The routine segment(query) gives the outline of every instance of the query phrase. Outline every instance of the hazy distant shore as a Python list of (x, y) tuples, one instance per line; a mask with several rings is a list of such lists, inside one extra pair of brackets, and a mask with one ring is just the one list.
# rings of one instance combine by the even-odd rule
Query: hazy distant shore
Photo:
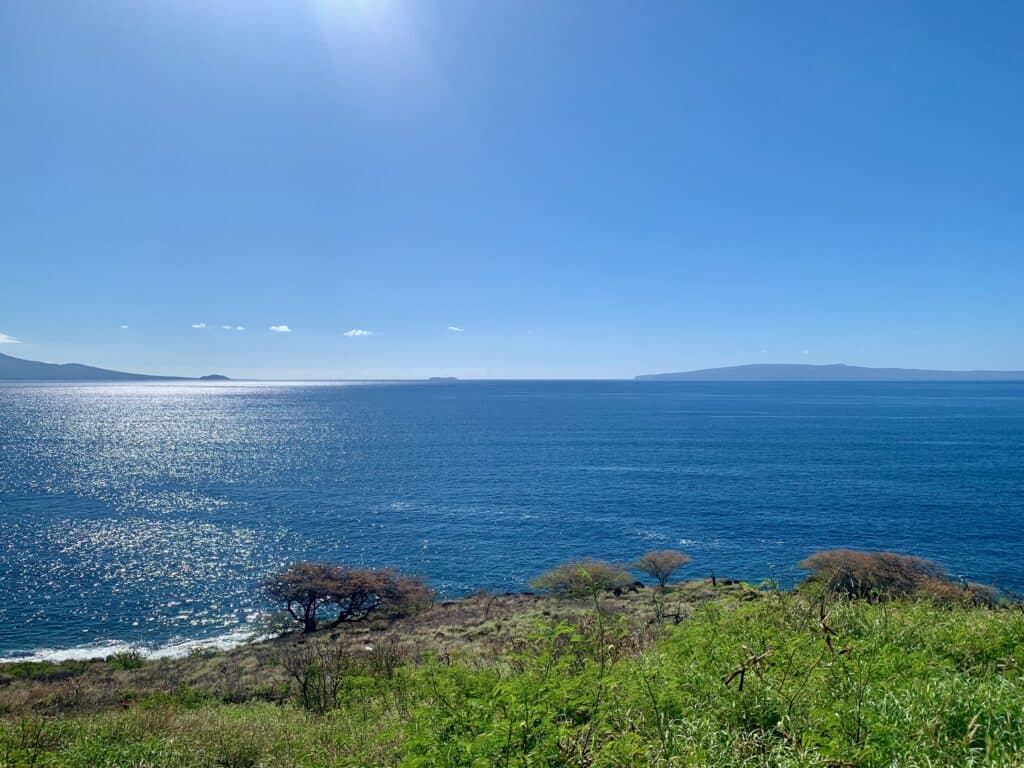
[(819, 365), (795, 364), (753, 364), (671, 373), (648, 374), (635, 377), (639, 381), (772, 382), (968, 382), (1011, 382), (1024, 381), (1024, 371), (1004, 371), (976, 370), (966, 371), (863, 367), (841, 364)]

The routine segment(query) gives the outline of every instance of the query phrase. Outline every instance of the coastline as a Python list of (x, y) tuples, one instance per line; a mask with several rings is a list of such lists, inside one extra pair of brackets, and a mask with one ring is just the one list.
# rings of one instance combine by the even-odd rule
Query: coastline
[[(911, 765), (922, 754), (943, 768), (968, 764), (985, 751), (986, 765), (1017, 765), (1024, 756), (1024, 721), (1006, 715), (1024, 708), (1024, 614), (1009, 605), (992, 607), (918, 599), (879, 602), (835, 596), (822, 603), (820, 592), (760, 590), (743, 583), (696, 581), (671, 583), (665, 592), (647, 586), (580, 599), (526, 593), (482, 594), (436, 604), (421, 613), (243, 644), (227, 651), (194, 652), (185, 657), (148, 659), (126, 654), (103, 661), (0, 665), (0, 755), (16, 766), (149, 765), (309, 768), (319, 766), (584, 764), (621, 765), (696, 764), (729, 768), (770, 752), (780, 765)], [(864, 700), (866, 690), (886, 690), (885, 701)], [(566, 762), (567, 747), (582, 755), (587, 761)]]
[(205, 639), (184, 639), (157, 646), (150, 646), (118, 640), (98, 641), (83, 645), (66, 648), (38, 648), (20, 655), (0, 656), (0, 665), (26, 663), (52, 663), (102, 661), (119, 654), (136, 653), (146, 660), (179, 659), (198, 652), (215, 651), (228, 651), (249, 644), (273, 639), (276, 634), (262, 633), (257, 625), (247, 624), (230, 632)]
[[(526, 632), (531, 623), (543, 619), (575, 619), (593, 606), (588, 600), (559, 600), (534, 592), (480, 593), (438, 602), (423, 613), (391, 620), (385, 619), (342, 625), (334, 630), (324, 629), (312, 637), (347, 643), (356, 651), (363, 649), (369, 639), (401, 639), (423, 649), (433, 646), (445, 651), (471, 647), (494, 630), (495, 639), (504, 640)], [(265, 625), (254, 623), (213, 638), (177, 641), (153, 648), (121, 641), (100, 642), (68, 649), (38, 649), (29, 655), (0, 657), (0, 675), (6, 666), (24, 664), (57, 665), (71, 663), (101, 664), (120, 654), (136, 653), (147, 662), (186, 663), (192, 656), (257, 653), (269, 646), (305, 642), (306, 637), (295, 631), (268, 632)], [(761, 593), (754, 586), (732, 579), (720, 578), (715, 588), (705, 579), (678, 582), (667, 594), (670, 615), (680, 620), (690, 614), (694, 606), (724, 597), (747, 599)], [(652, 617), (651, 598), (655, 591), (653, 587), (645, 586), (602, 597), (602, 603), (610, 612), (647, 621)]]

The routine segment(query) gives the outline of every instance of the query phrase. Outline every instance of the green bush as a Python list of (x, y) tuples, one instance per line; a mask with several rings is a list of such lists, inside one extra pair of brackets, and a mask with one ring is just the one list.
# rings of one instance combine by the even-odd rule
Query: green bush
[(603, 592), (621, 588), (631, 583), (632, 579), (626, 570), (614, 564), (594, 559), (585, 559), (567, 562), (531, 580), (530, 584), (531, 588), (566, 597), (589, 597), (596, 599)]
[(140, 651), (133, 649), (132, 650), (115, 653), (106, 659), (107, 664), (111, 669), (129, 670), (141, 668), (145, 663), (145, 659)]

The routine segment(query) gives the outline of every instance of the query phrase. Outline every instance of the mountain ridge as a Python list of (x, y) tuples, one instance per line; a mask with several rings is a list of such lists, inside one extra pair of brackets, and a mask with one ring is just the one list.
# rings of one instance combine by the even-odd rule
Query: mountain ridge
[(1024, 381), (1024, 371), (1003, 371), (981, 370), (960, 371), (902, 368), (878, 368), (855, 366), (840, 363), (820, 365), (776, 363), (772, 364), (753, 364), (712, 368), (681, 372), (638, 375), (634, 379), (640, 381)]
[[(57, 364), (23, 359), (0, 353), (0, 380), (12, 381), (176, 381), (191, 380), (187, 377), (140, 374), (112, 370), (76, 363)], [(212, 375), (199, 380), (227, 380), (226, 376)]]

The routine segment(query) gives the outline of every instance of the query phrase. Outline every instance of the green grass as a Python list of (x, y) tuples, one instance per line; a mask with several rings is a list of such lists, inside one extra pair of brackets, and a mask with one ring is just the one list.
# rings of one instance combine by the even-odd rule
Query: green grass
[(0, 665), (0, 682), (8, 678), (21, 679), (58, 679), (71, 677), (85, 671), (88, 667), (88, 663), (81, 661), (69, 661), (60, 663), (38, 662), (17, 662)]
[(692, 618), (658, 628), (632, 618), (583, 614), (576, 621), (548, 622), (489, 661), (472, 654), (430, 654), (395, 666), (342, 654), (301, 657), (313, 666), (309, 680), (328, 683), (323, 715), (301, 708), (295, 683), (284, 702), (249, 700), (232, 703), (188, 689), (156, 696), (137, 692), (118, 709), (53, 717), (29, 711), (0, 717), (0, 766), (222, 766), (233, 768), (264, 766), (805, 766), (1024, 766), (1024, 613), (1017, 609), (943, 608), (924, 602), (836, 602), (822, 618), (819, 607), (805, 596), (772, 593), (759, 600), (712, 601), (696, 608)]

